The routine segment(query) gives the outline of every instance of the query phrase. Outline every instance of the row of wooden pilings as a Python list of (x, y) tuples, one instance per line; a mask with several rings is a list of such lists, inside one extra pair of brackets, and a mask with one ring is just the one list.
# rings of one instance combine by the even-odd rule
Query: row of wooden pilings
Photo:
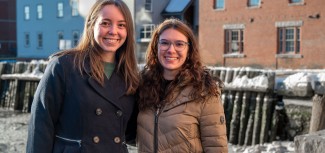
[[(275, 76), (275, 72), (257, 69), (241, 68), (214, 68), (210, 67), (210, 71), (213, 76), (218, 76), (225, 84), (225, 86), (222, 95), (222, 100), (225, 112), (227, 128), (227, 135), (229, 143), (241, 145), (249, 145), (262, 144), (267, 142), (271, 142), (275, 140), (284, 139), (281, 127), (278, 125), (284, 125), (286, 120), (284, 112), (284, 105), (281, 97), (274, 92)], [(263, 84), (259, 84), (263, 87), (260, 87), (253, 85), (244, 86), (233, 84), (239, 78), (246, 78), (245, 82), (249, 82), (250, 79), (252, 84), (258, 84), (259, 80), (253, 79), (264, 75), (264, 80)]]
[[(213, 76), (218, 76), (225, 84), (225, 85), (222, 95), (222, 100), (224, 107), (226, 118), (228, 139), (229, 143), (243, 145), (250, 145), (273, 141), (279, 136), (278, 130), (281, 120), (281, 103), (277, 108), (278, 96), (273, 92), (275, 76), (274, 72), (252, 69), (240, 68), (217, 68), (209, 67), (210, 71)], [(0, 63), (0, 74), (1, 78), (0, 83), (0, 89), (1, 93), (0, 106), (8, 109), (19, 110), (25, 112), (30, 112), (30, 108), (32, 103), (34, 93), (38, 84), (40, 78), (34, 75), (43, 72), (46, 66), (47, 62), (18, 62), (16, 63)], [(246, 76), (248, 80), (261, 75), (266, 76), (268, 81), (266, 87), (260, 88), (242, 87), (238, 88), (230, 84), (237, 78)]]
[(14, 63), (0, 62), (0, 106), (7, 109), (16, 110), (24, 112), (30, 112), (30, 108), (32, 103), (34, 92), (35, 92), (40, 79), (40, 75), (44, 72), (47, 62), (41, 61), (34, 61), (30, 62), (18, 62)]

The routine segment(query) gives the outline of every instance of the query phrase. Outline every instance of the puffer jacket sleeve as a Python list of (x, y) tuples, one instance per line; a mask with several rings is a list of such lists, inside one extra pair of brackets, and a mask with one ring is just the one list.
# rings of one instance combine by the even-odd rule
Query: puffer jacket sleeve
[(223, 106), (221, 102), (220, 96), (210, 96), (203, 104), (202, 102), (201, 115), (199, 121), (201, 137), (202, 146), (205, 153), (228, 153), (228, 149), (226, 131), (226, 123), (225, 119)]
[(58, 58), (53, 58), (47, 66), (43, 76), (39, 83), (36, 91), (34, 97), (31, 110), (31, 116), (29, 124), (27, 145), (26, 152), (29, 153), (48, 153), (52, 152), (55, 135), (55, 125), (59, 117), (60, 108), (62, 104), (64, 97), (65, 85), (63, 67), (59, 62)]

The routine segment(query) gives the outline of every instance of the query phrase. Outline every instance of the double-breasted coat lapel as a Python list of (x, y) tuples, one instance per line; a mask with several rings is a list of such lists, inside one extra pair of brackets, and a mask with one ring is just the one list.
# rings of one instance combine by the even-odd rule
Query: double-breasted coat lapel
[[(97, 92), (109, 102), (110, 102), (114, 105), (120, 109), (122, 109), (120, 104), (118, 100), (121, 96), (123, 96), (125, 89), (125, 84), (122, 84), (120, 83), (124, 81), (115, 73), (114, 72), (110, 78), (111, 79), (105, 78), (105, 81), (104, 86), (102, 86), (92, 78), (90, 77), (88, 80), (89, 84), (93, 87), (96, 92)], [(111, 91), (109, 92), (106, 91)]]
[(133, 95), (126, 95), (126, 86), (123, 77), (114, 71), (110, 79), (105, 78), (104, 85), (101, 85), (91, 77), (89, 63), (85, 62), (86, 70), (85, 68), (82, 75), (73, 65), (74, 55), (66, 55), (61, 57), (54, 57), (47, 66), (45, 76), (40, 82), (34, 98), (31, 117), (27, 147), (26, 152), (41, 153), (47, 152), (60, 153), (64, 152), (75, 153), (103, 153), (107, 152), (126, 153), (127, 149), (125, 142), (130, 138), (134, 138), (136, 128), (132, 128), (129, 123), (133, 117), (136, 121), (135, 109), (136, 103)]

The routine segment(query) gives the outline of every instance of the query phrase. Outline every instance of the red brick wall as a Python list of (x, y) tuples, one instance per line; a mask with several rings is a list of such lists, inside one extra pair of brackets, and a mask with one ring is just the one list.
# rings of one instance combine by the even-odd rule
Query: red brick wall
[[(208, 65), (221, 65), (231, 67), (251, 66), (261, 68), (294, 68), (325, 68), (325, 0), (304, 0), (304, 5), (292, 5), (288, 4), (288, 0), (262, 0), (261, 6), (257, 8), (247, 8), (247, 0), (225, 0), (225, 10), (221, 11), (217, 11), (213, 9), (213, 0), (203, 0), (199, 2), (199, 43), (202, 55), (203, 62)], [(275, 25), (276, 22), (286, 22), (288, 21), (302, 21), (301, 32), (301, 45), (300, 54), (303, 58), (276, 58), (277, 46), (277, 28)], [(245, 57), (239, 58), (224, 58), (224, 30), (222, 26), (226, 24), (244, 24), (244, 53)], [(316, 19), (309, 18), (309, 15), (320, 14), (320, 18)]]

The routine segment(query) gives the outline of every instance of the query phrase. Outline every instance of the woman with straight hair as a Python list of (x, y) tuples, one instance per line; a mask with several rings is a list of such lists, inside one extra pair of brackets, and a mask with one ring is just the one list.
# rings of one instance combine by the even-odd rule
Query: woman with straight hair
[(48, 65), (35, 93), (31, 111), (31, 117), (29, 126), (27, 148), (27, 153), (102, 153), (106, 152), (123, 153), (128, 153), (126, 142), (135, 138), (136, 121), (137, 107), (134, 95), (138, 87), (139, 81), (137, 65), (134, 51), (135, 47), (133, 22), (131, 14), (126, 4), (121, 0), (97, 0), (91, 9), (85, 21), (84, 29), (82, 37), (79, 43), (75, 48), (57, 53), (52, 56)]

